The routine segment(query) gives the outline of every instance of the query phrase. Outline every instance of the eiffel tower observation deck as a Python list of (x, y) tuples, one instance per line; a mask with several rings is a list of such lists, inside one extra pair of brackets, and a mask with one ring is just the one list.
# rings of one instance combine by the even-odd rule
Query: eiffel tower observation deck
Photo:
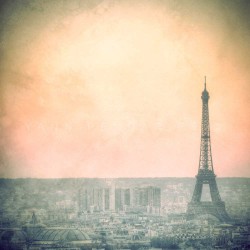
[[(201, 134), (200, 155), (198, 173), (196, 177), (196, 183), (193, 194), (191, 202), (189, 202), (187, 210), (187, 219), (195, 218), (201, 216), (207, 215), (211, 215), (215, 217), (222, 222), (227, 222), (231, 220), (227, 213), (225, 208), (225, 204), (222, 200), (220, 196), (216, 181), (216, 176), (214, 172), (212, 157), (210, 136), (209, 117), (208, 101), (210, 96), (206, 88), (206, 76), (205, 78), (204, 89), (201, 96), (202, 102), (202, 117)], [(209, 186), (211, 201), (201, 201), (203, 186), (203, 185), (208, 184)]]

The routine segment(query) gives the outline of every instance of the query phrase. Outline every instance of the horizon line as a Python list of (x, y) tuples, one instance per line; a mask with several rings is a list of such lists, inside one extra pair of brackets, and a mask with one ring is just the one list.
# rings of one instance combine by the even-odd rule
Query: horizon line
[[(105, 179), (103, 180), (108, 179), (163, 179), (167, 178), (178, 179), (188, 179), (186, 178), (192, 179), (197, 177), (195, 176), (191, 177), (185, 176), (187, 177), (175, 177), (171, 176), (173, 177), (45, 177), (47, 178), (41, 177), (0, 177), (0, 179), (9, 179), (13, 180), (20, 179), (38, 179), (43, 180), (62, 179)], [(219, 176), (221, 177), (215, 176), (220, 179), (221, 178), (235, 179), (237, 178), (246, 179), (250, 179), (250, 175), (249, 177), (244, 176), (234, 176), (236, 177), (228, 176)]]

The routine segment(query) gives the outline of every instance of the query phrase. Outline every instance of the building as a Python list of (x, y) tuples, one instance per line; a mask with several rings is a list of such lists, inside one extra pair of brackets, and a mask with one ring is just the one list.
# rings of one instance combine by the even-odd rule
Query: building
[(21, 228), (14, 228), (0, 229), (0, 249), (5, 250), (13, 249), (18, 250), (28, 250), (57, 249), (64, 249), (79, 250), (87, 246), (91, 245), (92, 241), (88, 234), (81, 229), (60, 227), (47, 227), (43, 224), (39, 223), (36, 217), (35, 212), (32, 215), (31, 221), (25, 225)]
[(122, 189), (124, 188), (116, 188), (115, 191), (115, 210), (118, 211), (125, 211), (129, 206), (130, 208), (131, 200), (131, 190), (128, 188)]
[(138, 210), (143, 212), (154, 213), (160, 213), (161, 201), (161, 189), (158, 187), (152, 186), (148, 186), (146, 187), (138, 188), (134, 188), (132, 191), (133, 195), (132, 193), (131, 205), (132, 209)]
[(152, 213), (153, 211), (159, 213), (161, 205), (161, 190), (159, 187), (149, 186), (139, 188), (114, 188), (114, 190), (111, 188), (83, 188), (79, 190), (79, 214), (84, 213), (89, 213), (105, 211), (111, 211), (115, 210), (116, 212), (123, 211), (129, 211), (134, 210), (139, 210)]
[(110, 199), (111, 192), (110, 188), (83, 188), (79, 190), (79, 211), (80, 213), (85, 212), (104, 211), (110, 210), (111, 206), (111, 197)]

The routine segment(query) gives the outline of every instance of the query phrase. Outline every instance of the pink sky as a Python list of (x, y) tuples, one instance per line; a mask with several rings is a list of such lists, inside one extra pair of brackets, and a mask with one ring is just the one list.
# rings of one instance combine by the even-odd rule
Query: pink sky
[(211, 97), (209, 103), (212, 152), (215, 172), (220, 177), (250, 177), (250, 161), (249, 76), (250, 56), (249, 50), (250, 34), (247, 8), (250, 8), (246, 1), (185, 1), (179, 2), (171, 0), (167, 1), (58, 1), (49, 2), (29, 1), (25, 4), (18, 1), (8, 2), (2, 8), (1, 52), (2, 58), (0, 66), (1, 79), (1, 156), (0, 177), (37, 177), (42, 178), (69, 177), (193, 177), (197, 173), (199, 158), (201, 115), (201, 93), (203, 89), (204, 75), (207, 75), (207, 88)]

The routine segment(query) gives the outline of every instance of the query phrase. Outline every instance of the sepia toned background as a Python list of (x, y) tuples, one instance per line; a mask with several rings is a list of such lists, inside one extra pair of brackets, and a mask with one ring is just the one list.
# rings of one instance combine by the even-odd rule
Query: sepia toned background
[(201, 116), (201, 93), (204, 87), (204, 76), (207, 75), (207, 88), (211, 96), (209, 104), (212, 149), (215, 172), (220, 177), (250, 177), (250, 134), (249, 130), (250, 84), (250, 52), (249, 48), (250, 36), (249, 1), (233, 1), (155, 0), (122, 1), (39, 0), (7, 1), (1, 1), (0, 24), (0, 91), (1, 95), (0, 134), (0, 177), (34, 177), (41, 178), (74, 177), (193, 177), (198, 169)]

